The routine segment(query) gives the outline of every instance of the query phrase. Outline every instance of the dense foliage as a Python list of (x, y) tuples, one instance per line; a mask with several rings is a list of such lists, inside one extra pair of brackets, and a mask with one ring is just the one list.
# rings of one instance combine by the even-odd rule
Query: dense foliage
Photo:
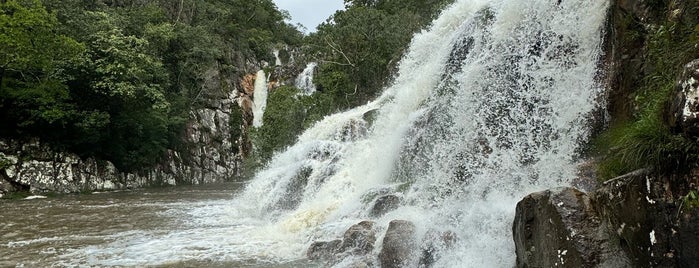
[[(243, 75), (258, 70), (247, 70), (249, 63), (274, 62), (272, 49), (282, 47), (300, 48), (307, 58), (320, 63), (316, 81), (320, 92), (310, 96), (300, 95), (293, 86), (271, 90), (263, 127), (251, 131), (254, 147), (254, 162), (266, 162), (273, 153), (292, 143), (303, 130), (330, 113), (363, 104), (374, 97), (389, 81), (413, 34), (424, 28), (450, 0), (409, 1), (387, 0), (346, 0), (346, 9), (335, 13), (316, 32), (304, 37), (296, 28), (285, 22), (289, 15), (277, 9), (272, 0), (117, 0), (0, 0), (0, 136), (21, 139), (37, 138), (59, 150), (111, 161), (121, 170), (132, 171), (157, 163), (168, 148), (178, 148), (190, 109), (206, 105), (206, 100), (227, 94)], [(236, 117), (231, 122), (237, 132), (242, 121)], [(288, 53), (281, 53), (283, 58), (289, 59)]]
[[(155, 163), (167, 148), (176, 147), (189, 110), (207, 96), (223, 94), (233, 86), (211, 76), (230, 77), (242, 76), (246, 63), (272, 59), (271, 48), (278, 43), (297, 45), (301, 42), (302, 34), (284, 21), (288, 16), (277, 9), (271, 0), (244, 1), (240, 0), (182, 0), (178, 1), (152, 0), (128, 0), (114, 1), (92, 0), (0, 0), (0, 136), (22, 139), (36, 137), (61, 150), (69, 150), (84, 156), (94, 156), (114, 162), (121, 169), (132, 170)], [(202, 86), (211, 82), (221, 84), (214, 87)]]
[(336, 107), (343, 109), (363, 104), (374, 98), (387, 83), (391, 81), (394, 70), (409, 44), (413, 34), (425, 28), (451, 0), (346, 0), (346, 9), (337, 12), (325, 23), (320, 25), (316, 31), (307, 38), (308, 49), (307, 53), (316, 56), (320, 63), (317, 82), (324, 93), (331, 96)]
[(641, 51), (644, 61), (641, 68), (643, 72), (641, 81), (633, 94), (633, 112), (629, 119), (615, 123), (611, 128), (598, 139), (597, 146), (603, 158), (599, 171), (601, 179), (609, 179), (640, 168), (650, 168), (658, 172), (683, 172), (696, 166), (699, 161), (699, 141), (674, 132), (666, 125), (663, 115), (675, 93), (675, 82), (684, 65), (694, 59), (699, 58), (699, 1), (694, 0), (685, 2), (684, 14), (680, 17), (667, 19), (670, 13), (667, 1), (650, 1), (649, 5), (655, 5), (655, 10), (660, 18), (655, 20), (664, 23), (642, 27), (641, 22), (628, 17), (617, 28), (627, 29), (622, 41), (630, 43), (642, 42), (645, 49)]

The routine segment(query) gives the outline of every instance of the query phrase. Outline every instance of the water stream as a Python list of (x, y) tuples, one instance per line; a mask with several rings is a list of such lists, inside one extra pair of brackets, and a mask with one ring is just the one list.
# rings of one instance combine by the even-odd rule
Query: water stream
[[(155, 218), (143, 227), (110, 230), (111, 223), (100, 221), (89, 236), (75, 239), (50, 233), (34, 235), (38, 241), (4, 237), (0, 250), (39, 243), (35, 250), (55, 250), (48, 260), (63, 265), (129, 266), (191, 263), (232, 264), (304, 266), (305, 251), (312, 242), (336, 239), (350, 226), (364, 220), (375, 220), (379, 237), (374, 254), (380, 250), (382, 237), (390, 220), (401, 219), (415, 222), (418, 240), (432, 230), (453, 232), (457, 238), (454, 246), (440, 249), (434, 267), (513, 267), (515, 259), (511, 231), (515, 205), (526, 194), (551, 187), (569, 185), (579, 161), (581, 146), (589, 138), (591, 114), (602, 107), (603, 90), (598, 82), (601, 45), (608, 0), (489, 0), (460, 0), (443, 12), (430, 29), (417, 35), (401, 63), (394, 83), (375, 101), (349, 111), (329, 116), (302, 134), (297, 143), (278, 155), (235, 197), (201, 201), (176, 199), (169, 202), (145, 201), (139, 205), (123, 204), (124, 222), (114, 219), (113, 224), (120, 226), (144, 211)], [(369, 211), (377, 197), (392, 193), (402, 199), (399, 208), (381, 216), (371, 216)], [(59, 241), (67, 241), (69, 250), (63, 250)], [(42, 204), (28, 210), (41, 211)]]

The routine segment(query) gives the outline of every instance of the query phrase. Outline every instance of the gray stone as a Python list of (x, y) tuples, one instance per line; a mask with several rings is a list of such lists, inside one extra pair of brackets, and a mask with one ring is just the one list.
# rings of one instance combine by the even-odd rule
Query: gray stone
[(630, 267), (630, 263), (623, 253), (617, 242), (611, 236), (592, 206), (590, 198), (584, 193), (572, 188), (559, 188), (529, 195), (517, 204), (515, 218), (513, 225), (513, 231), (517, 260), (517, 267)]
[(373, 227), (375, 222), (369, 221), (363, 221), (352, 226), (344, 233), (342, 242), (339, 248), (339, 252), (347, 252), (354, 255), (363, 255), (372, 252), (376, 239), (376, 233)]
[(378, 198), (375, 202), (369, 214), (374, 217), (379, 217), (399, 207), (400, 202), (400, 198), (395, 195), (386, 195)]
[(383, 239), (383, 245), (378, 257), (382, 268), (388, 268), (416, 267), (418, 262), (417, 253), (419, 249), (416, 240), (416, 234), (415, 225), (411, 222), (403, 220), (394, 220), (389, 223), (389, 226)]
[(623, 249), (633, 262), (635, 267), (699, 267), (699, 210), (690, 204), (685, 204), (685, 198), (690, 191), (696, 191), (699, 184), (699, 175), (696, 170), (687, 175), (661, 176), (654, 175), (647, 172), (635, 172), (606, 182), (593, 196), (596, 204), (596, 209), (614, 232)]
[(334, 258), (334, 254), (336, 254), (340, 247), (342, 240), (337, 239), (332, 241), (321, 241), (313, 242), (309, 247), (307, 251), (306, 255), (309, 260), (330, 260)]

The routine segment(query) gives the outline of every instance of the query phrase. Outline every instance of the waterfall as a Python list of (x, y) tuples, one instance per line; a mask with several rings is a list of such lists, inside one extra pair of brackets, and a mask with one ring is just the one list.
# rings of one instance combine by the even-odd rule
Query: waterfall
[(282, 62), (279, 56), (280, 51), (277, 49), (275, 49), (272, 51), (274, 56), (275, 56), (275, 66), (282, 66)]
[[(159, 211), (165, 218), (172, 218), (171, 231), (144, 229), (108, 235), (107, 243), (62, 252), (62, 262), (69, 266), (89, 266), (204, 265), (240, 267), (296, 267), (293, 262), (303, 260), (311, 242), (336, 240), (351, 226), (363, 220), (375, 221), (377, 241), (371, 256), (377, 256), (389, 222), (398, 218), (415, 223), (417, 243), (422, 243), (430, 233), (448, 231), (455, 237), (453, 245), (435, 248), (433, 267), (514, 267), (515, 259), (511, 228), (517, 202), (528, 193), (553, 187), (569, 185), (575, 175), (583, 145), (588, 141), (592, 114), (603, 109), (603, 88), (598, 80), (602, 38), (608, 4), (606, 0), (458, 0), (440, 15), (430, 28), (416, 35), (400, 64), (394, 82), (374, 101), (348, 111), (328, 116), (303, 133), (296, 144), (279, 153), (231, 200), (192, 203), (186, 199), (176, 206), (191, 209)], [(254, 106), (255, 126), (261, 126), (267, 92), (265, 73), (260, 70), (255, 83)], [(398, 208), (379, 216), (369, 213), (375, 201), (388, 193), (401, 199)], [(341, 260), (336, 266), (352, 265), (350, 260)]]
[[(514, 246), (510, 235), (516, 202), (532, 191), (569, 184), (574, 175), (581, 144), (588, 139), (590, 114), (603, 106), (598, 102), (603, 89), (596, 79), (601, 52), (601, 40), (608, 0), (527, 1), (511, 0), (493, 1), (461, 0), (445, 10), (428, 31), (418, 34), (411, 43), (409, 51), (401, 62), (396, 80), (377, 100), (349, 111), (327, 117), (305, 132), (296, 144), (274, 157), (266, 169), (258, 173), (238, 200), (251, 203), (249, 213), (265, 219), (286, 234), (287, 243), (298, 245), (300, 255), (311, 241), (336, 239), (349, 226), (365, 219), (375, 220), (384, 232), (389, 220), (402, 219), (413, 221), (421, 234), (434, 229), (454, 232), (458, 238), (456, 245), (442, 251), (436, 267), (510, 267), (514, 265)], [(379, 218), (372, 218), (368, 211), (376, 197), (390, 192), (402, 198), (401, 207)]]
[(313, 82), (313, 76), (318, 63), (312, 62), (307, 64), (306, 68), (297, 77), (295, 82), (295, 86), (300, 89), (303, 90), (303, 94), (308, 95), (312, 94), (317, 90)]
[(267, 78), (265, 72), (261, 70), (257, 72), (254, 87), (253, 120), (253, 127), (258, 128), (263, 125), (263, 117), (267, 104), (268, 91), (267, 84)]

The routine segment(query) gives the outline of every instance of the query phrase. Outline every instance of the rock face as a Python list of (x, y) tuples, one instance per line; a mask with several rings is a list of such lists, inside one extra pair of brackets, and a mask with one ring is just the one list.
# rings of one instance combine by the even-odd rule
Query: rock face
[(584, 193), (572, 188), (560, 188), (532, 194), (518, 203), (513, 228), (517, 257), (517, 267), (630, 267), (617, 243), (610, 236), (592, 206), (590, 198)]
[(379, 255), (379, 260), (382, 268), (416, 267), (418, 262), (418, 247), (415, 236), (416, 234), (415, 226), (412, 222), (401, 220), (394, 220), (389, 223), (389, 226), (383, 239), (383, 246)]
[(14, 140), (0, 140), (0, 196), (17, 191), (29, 191), (33, 193), (44, 193), (48, 192), (67, 193), (85, 191), (99, 191), (182, 184), (188, 185), (221, 182), (233, 179), (239, 172), (241, 142), (233, 128), (239, 128), (238, 124), (231, 126), (237, 117), (241, 117), (235, 91), (226, 96), (208, 99), (204, 107), (190, 111), (190, 121), (186, 128), (183, 140), (184, 147), (178, 151), (168, 150), (161, 163), (150, 169), (136, 173), (125, 173), (118, 171), (112, 163), (89, 158), (85, 159), (71, 153), (57, 152), (37, 140), (22, 142)]
[(678, 133), (683, 133), (690, 137), (695, 137), (699, 136), (699, 58), (685, 65), (682, 74), (675, 87), (675, 97), (670, 105), (666, 120), (671, 128)]
[(699, 213), (696, 200), (685, 200), (690, 191), (696, 191), (699, 184), (699, 175), (696, 171), (692, 174), (684, 176), (656, 176), (639, 172), (630, 174), (610, 181), (594, 193), (593, 197), (596, 201), (598, 210), (601, 216), (615, 233), (619, 239), (619, 243), (633, 262), (635, 267), (699, 267), (699, 238), (698, 225)]
[(518, 267), (552, 267), (563, 264), (567, 267), (699, 267), (699, 197), (695, 196), (699, 185), (699, 170), (684, 176), (655, 176), (643, 171), (639, 171), (609, 181), (589, 195), (570, 188), (555, 189), (527, 196), (518, 205), (513, 227)]

